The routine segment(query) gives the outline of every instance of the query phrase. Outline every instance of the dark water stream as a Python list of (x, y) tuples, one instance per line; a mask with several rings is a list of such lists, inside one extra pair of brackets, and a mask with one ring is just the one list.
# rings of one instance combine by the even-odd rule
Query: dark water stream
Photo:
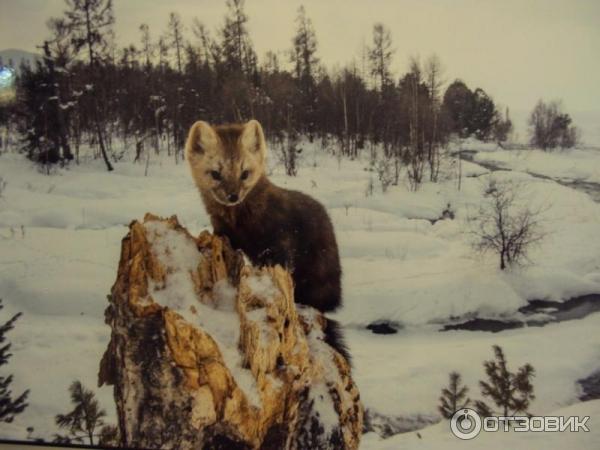
[[(461, 330), (495, 332), (526, 327), (538, 327), (553, 323), (584, 318), (592, 313), (600, 312), (600, 294), (591, 294), (572, 298), (563, 302), (558, 302), (543, 300), (532, 300), (525, 306), (519, 309), (519, 312), (523, 314), (523, 320), (518, 320), (512, 319), (508, 320), (477, 318), (471, 319), (461, 322), (444, 325), (440, 331)], [(530, 320), (526, 316), (532, 316)]]

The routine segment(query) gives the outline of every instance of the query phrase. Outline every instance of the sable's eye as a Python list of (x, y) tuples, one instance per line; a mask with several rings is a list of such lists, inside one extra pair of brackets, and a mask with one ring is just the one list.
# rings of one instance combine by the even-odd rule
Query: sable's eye
[(220, 181), (222, 177), (221, 176), (220, 172), (213, 170), (209, 172), (211, 173), (210, 174), (215, 181)]
[(245, 180), (249, 177), (250, 173), (250, 171), (248, 170), (244, 170), (241, 175), (241, 180)]

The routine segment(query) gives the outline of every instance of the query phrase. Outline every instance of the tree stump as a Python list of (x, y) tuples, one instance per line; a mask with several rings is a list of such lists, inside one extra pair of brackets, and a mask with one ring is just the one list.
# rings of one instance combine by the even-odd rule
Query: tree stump
[(240, 252), (233, 251), (227, 241), (204, 230), (196, 239), (178, 223), (177, 218), (163, 219), (147, 214), (142, 223), (134, 221), (123, 241), (118, 272), (105, 315), (107, 324), (111, 326), (111, 340), (100, 365), (99, 384), (114, 385), (121, 446), (172, 449), (357, 449), (362, 430), (363, 407), (347, 361), (324, 341), (324, 318), (320, 312), (294, 303), (292, 277), (280, 266), (257, 268), (249, 264)]

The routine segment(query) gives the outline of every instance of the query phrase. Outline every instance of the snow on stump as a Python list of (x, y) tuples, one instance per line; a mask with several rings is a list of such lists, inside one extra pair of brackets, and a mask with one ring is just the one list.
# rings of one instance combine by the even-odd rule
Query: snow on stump
[(346, 360), (323, 341), (324, 317), (317, 311), (294, 303), (292, 278), (281, 266), (254, 268), (224, 240), (205, 231), (196, 239), (178, 223), (177, 218), (163, 219), (147, 214), (142, 223), (134, 221), (123, 241), (117, 277), (105, 316), (112, 330), (110, 342), (100, 365), (99, 384), (114, 385), (121, 446), (172, 449), (357, 449), (362, 429), (363, 408)]

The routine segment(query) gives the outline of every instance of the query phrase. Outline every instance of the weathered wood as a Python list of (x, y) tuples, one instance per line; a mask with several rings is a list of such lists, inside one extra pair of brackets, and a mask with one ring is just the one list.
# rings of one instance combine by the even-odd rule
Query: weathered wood
[(282, 267), (254, 268), (224, 240), (205, 231), (195, 239), (173, 217), (165, 220), (148, 214), (142, 223), (134, 221), (123, 241), (118, 272), (106, 312), (106, 323), (112, 327), (111, 340), (100, 365), (99, 384), (113, 384), (122, 446), (169, 449), (330, 449), (357, 449), (362, 428), (363, 409), (346, 360), (323, 341), (324, 318), (318, 311), (294, 303), (292, 278)]

